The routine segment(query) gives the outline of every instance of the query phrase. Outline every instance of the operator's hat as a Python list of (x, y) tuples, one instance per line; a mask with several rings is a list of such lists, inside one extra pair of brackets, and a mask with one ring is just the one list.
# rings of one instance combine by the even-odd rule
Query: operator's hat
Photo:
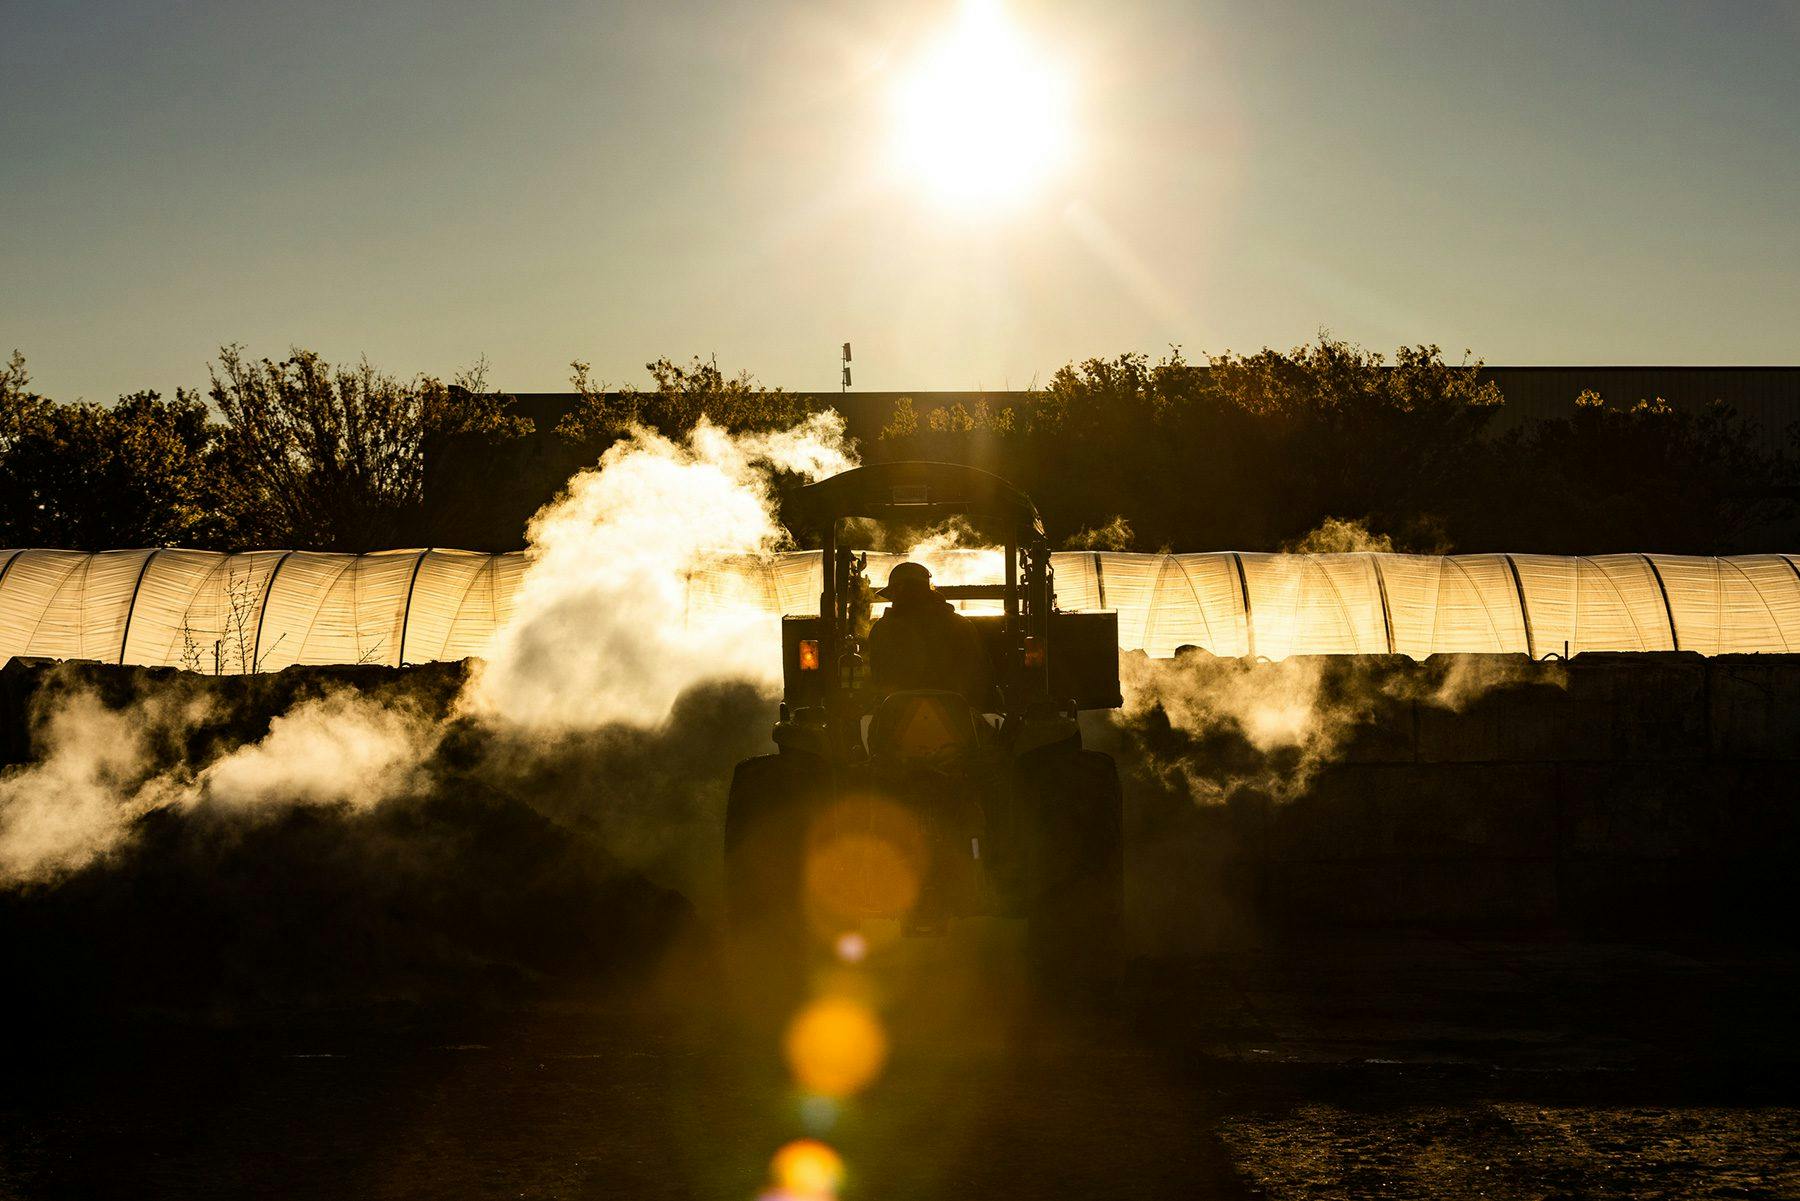
[(931, 574), (925, 566), (910, 560), (895, 565), (891, 570), (886, 585), (877, 594), (889, 601), (912, 595), (929, 593), (931, 589)]

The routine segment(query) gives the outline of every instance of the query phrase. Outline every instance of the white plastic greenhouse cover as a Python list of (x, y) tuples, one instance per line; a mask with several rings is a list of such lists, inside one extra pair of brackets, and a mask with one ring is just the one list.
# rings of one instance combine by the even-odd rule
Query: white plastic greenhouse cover
[[(1165, 657), (1188, 645), (1222, 656), (1276, 658), (1302, 654), (1524, 653), (1538, 658), (1594, 651), (1694, 651), (1705, 655), (1800, 651), (1800, 565), (1793, 556), (1759, 555), (1722, 558), (1627, 554), (1602, 556), (1195, 553), (1160, 554), (1065, 552), (1053, 556), (1058, 604), (1067, 610), (1116, 610), (1121, 647)], [(361, 555), (274, 551), (233, 554), (164, 549), (106, 551), (0, 550), (0, 657), (42, 656), (235, 673), (301, 664), (416, 663), (478, 656), (510, 616), (527, 557), (448, 550), (400, 550)], [(818, 552), (795, 552), (766, 561), (741, 559), (691, 576), (687, 612), (751, 603), (771, 614), (814, 612), (820, 587)], [(946, 551), (926, 558), (939, 582), (998, 577), (997, 551)], [(880, 582), (898, 556), (870, 555), (870, 576)]]

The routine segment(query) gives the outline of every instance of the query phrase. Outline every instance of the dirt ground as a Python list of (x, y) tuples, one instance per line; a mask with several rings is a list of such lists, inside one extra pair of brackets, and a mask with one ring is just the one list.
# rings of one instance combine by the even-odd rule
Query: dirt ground
[(0, 1093), (0, 1196), (753, 1198), (767, 1193), (772, 1152), (798, 1136), (824, 1139), (844, 1158), (843, 1198), (952, 1197), (1789, 1197), (1800, 1195), (1800, 1101), (1792, 1013), (1800, 956), (1784, 950), (1392, 937), (1297, 944), (1172, 963), (1135, 963), (1118, 994), (1097, 1005), (1058, 1002), (1026, 985), (1010, 931), (1001, 922), (940, 942), (899, 942), (860, 968), (887, 1040), (884, 1067), (866, 1090), (833, 1103), (799, 1095), (783, 1062), (779, 1024), (733, 1004), (719, 975), (689, 970), (643, 994), (456, 1014), (394, 1009), (131, 1020), (67, 1032), (14, 1028)]

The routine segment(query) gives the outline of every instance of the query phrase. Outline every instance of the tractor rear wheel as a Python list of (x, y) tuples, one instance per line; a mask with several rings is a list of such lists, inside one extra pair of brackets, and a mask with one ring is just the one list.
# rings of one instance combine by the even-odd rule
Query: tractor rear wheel
[(1026, 885), (1027, 946), (1033, 968), (1042, 983), (1057, 990), (1101, 990), (1115, 978), (1122, 962), (1123, 892), (1123, 805), (1117, 768), (1110, 755), (1086, 750), (1059, 750), (1029, 757), (1021, 762), (1022, 790), (1028, 802), (1029, 864)]
[(727, 932), (733, 974), (746, 981), (781, 990), (803, 972), (809, 941), (804, 896), (805, 851), (809, 825), (817, 806), (822, 765), (799, 755), (767, 755), (740, 762), (734, 772), (726, 812), (724, 837)]

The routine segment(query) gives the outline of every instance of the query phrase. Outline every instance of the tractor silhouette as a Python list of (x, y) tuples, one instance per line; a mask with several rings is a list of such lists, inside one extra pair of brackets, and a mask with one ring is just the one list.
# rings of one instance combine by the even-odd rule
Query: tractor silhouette
[[(734, 941), (767, 961), (801, 964), (873, 919), (893, 919), (909, 935), (942, 934), (958, 917), (998, 915), (1024, 918), (1029, 959), (1042, 976), (1053, 979), (1103, 978), (1118, 963), (1123, 871), (1121, 800), (1116, 766), (1110, 756), (1083, 748), (1077, 712), (1120, 705), (1116, 613), (1058, 611), (1050, 553), (1039, 514), (1027, 496), (991, 473), (950, 463), (900, 462), (861, 467), (798, 490), (788, 505), (790, 524), (816, 534), (822, 547), (822, 587), (817, 614), (782, 616), (784, 695), (773, 737), (778, 752), (739, 763), (731, 785), (725, 831), (727, 904)], [(866, 657), (873, 610), (882, 603), (868, 580), (868, 552), (855, 549), (879, 521), (930, 527), (953, 517), (979, 525), (1003, 545), (1003, 578), (990, 583), (940, 585), (938, 595), (951, 602), (999, 602), (999, 612), (970, 613), (995, 682), (987, 694), (878, 688)]]

